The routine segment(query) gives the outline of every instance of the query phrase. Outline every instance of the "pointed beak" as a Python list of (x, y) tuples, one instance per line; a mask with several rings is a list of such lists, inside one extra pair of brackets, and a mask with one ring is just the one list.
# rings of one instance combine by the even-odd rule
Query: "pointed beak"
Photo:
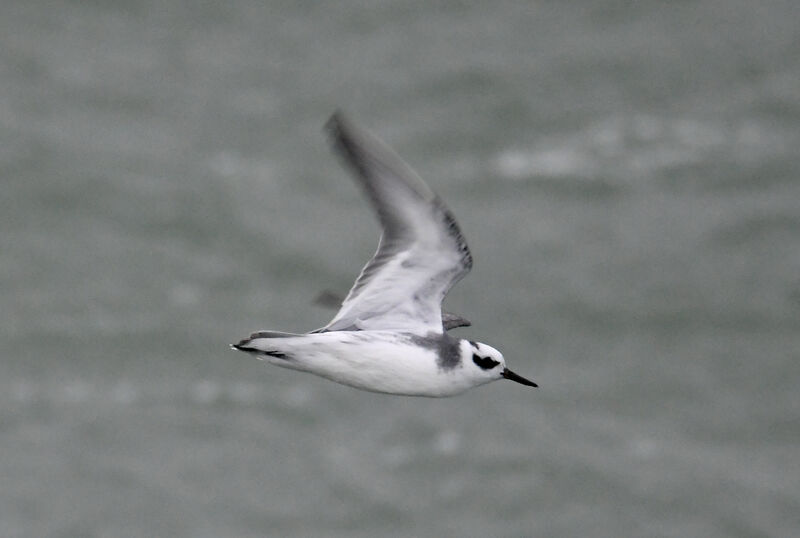
[(502, 377), (506, 379), (511, 380), (524, 385), (534, 387), (538, 387), (537, 384), (515, 373), (507, 368), (503, 368)]

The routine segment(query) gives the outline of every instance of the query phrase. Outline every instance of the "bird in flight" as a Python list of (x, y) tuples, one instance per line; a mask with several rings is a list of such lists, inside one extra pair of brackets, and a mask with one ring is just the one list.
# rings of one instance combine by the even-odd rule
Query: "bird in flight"
[(382, 229), (377, 251), (364, 267), (333, 319), (325, 327), (303, 334), (259, 330), (231, 347), (277, 366), (311, 373), (345, 385), (372, 392), (411, 396), (447, 397), (495, 380), (506, 379), (531, 387), (538, 385), (507, 368), (502, 353), (487, 344), (451, 337), (447, 332), (451, 328), (471, 325), (465, 318), (442, 311), (442, 302), (449, 289), (466, 275), (472, 267), (472, 257), (455, 219), (442, 201), (414, 171), (378, 139), (367, 131), (358, 127), (340, 112), (336, 112), (324, 126), (334, 150), (350, 169), (376, 213)]

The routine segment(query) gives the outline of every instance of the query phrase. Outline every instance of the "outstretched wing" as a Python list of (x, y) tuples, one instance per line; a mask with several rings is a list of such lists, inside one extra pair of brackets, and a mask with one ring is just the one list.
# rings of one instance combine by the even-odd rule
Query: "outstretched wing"
[(337, 111), (325, 125), (334, 149), (351, 169), (377, 214), (383, 230), (376, 253), (366, 265), (331, 322), (317, 331), (393, 329), (419, 333), (443, 332), (441, 303), (449, 289), (469, 271), (472, 265), (471, 255), (454, 218), (438, 196), (393, 152), (368, 132), (358, 128)]

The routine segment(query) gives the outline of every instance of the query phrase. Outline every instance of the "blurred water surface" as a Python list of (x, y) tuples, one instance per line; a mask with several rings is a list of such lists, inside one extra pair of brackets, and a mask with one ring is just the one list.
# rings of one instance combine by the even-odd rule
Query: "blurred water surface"
[[(5, 537), (472, 536), (796, 536), (800, 531), (800, 361), (800, 45), (795, 2), (698, 1), (694, 2), (250, 2), (4, 2), (0, 10), (0, 485), (0, 535)], [(499, 382), (446, 401), (376, 396), (259, 363), (227, 350), (227, 344), (258, 328), (301, 331), (322, 325), (331, 314), (310, 304), (323, 288), (345, 292), (376, 244), (376, 224), (358, 192), (325, 147), (321, 124), (340, 105), (394, 146), (441, 194), (458, 218), (475, 256), (475, 270), (451, 292), (447, 305), (475, 323), (457, 333), (500, 347), (515, 370), (540, 382), (536, 391)]]

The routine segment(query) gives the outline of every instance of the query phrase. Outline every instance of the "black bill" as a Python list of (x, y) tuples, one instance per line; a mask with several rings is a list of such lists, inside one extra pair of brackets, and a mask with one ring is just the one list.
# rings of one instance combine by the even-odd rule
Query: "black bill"
[(503, 368), (502, 377), (506, 379), (511, 380), (524, 385), (533, 387), (537, 387), (539, 386), (535, 383), (515, 373), (507, 368)]

